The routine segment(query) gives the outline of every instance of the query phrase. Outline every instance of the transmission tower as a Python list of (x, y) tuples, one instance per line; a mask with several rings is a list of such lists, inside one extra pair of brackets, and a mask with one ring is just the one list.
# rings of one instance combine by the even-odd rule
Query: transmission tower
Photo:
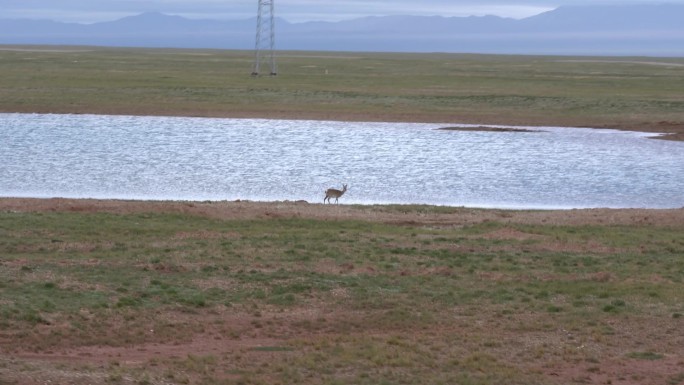
[(275, 76), (277, 72), (274, 48), (275, 44), (274, 13), (274, 0), (259, 0), (258, 9), (254, 65), (252, 75), (257, 77), (261, 72), (261, 66), (268, 62), (270, 69), (270, 75)]

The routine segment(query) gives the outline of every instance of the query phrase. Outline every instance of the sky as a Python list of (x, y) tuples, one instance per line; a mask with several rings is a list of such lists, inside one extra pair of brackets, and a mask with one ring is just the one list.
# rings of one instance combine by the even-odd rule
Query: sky
[[(338, 0), (334, 1), (314, 0), (274, 0), (275, 15), (291, 22), (320, 21), (336, 21), (368, 16), (402, 15), (443, 16), (473, 16), (494, 15), (503, 17), (518, 18), (528, 17), (566, 5), (627, 4), (648, 4), (671, 3), (684, 4), (684, 0), (510, 0), (467, 0), (463, 1), (451, 0)], [(243, 19), (255, 17), (259, 0), (0, 0), (0, 18), (11, 19), (47, 19), (65, 22), (90, 23), (115, 20), (124, 17), (152, 11), (195, 19), (213, 19), (222, 20)]]

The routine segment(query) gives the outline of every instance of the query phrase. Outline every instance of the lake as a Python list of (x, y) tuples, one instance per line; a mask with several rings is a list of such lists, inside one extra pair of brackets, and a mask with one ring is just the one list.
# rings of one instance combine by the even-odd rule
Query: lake
[(480, 207), (517, 208), (551, 208), (630, 207), (665, 208), (684, 207), (684, 143), (650, 139), (643, 133), (593, 129), (550, 127), (527, 127), (531, 132), (446, 131), (437, 129), (451, 124), (380, 123), (173, 117), (33, 114), (0, 114), (0, 196), (138, 199), (165, 200), (303, 200), (322, 203), (325, 189), (349, 184), (349, 190), (339, 201), (346, 204), (410, 203)]

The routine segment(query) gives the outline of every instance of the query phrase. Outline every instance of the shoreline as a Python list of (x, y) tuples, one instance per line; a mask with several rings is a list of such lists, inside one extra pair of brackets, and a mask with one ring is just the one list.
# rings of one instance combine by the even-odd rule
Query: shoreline
[[(130, 197), (78, 196), (0, 195), (0, 200), (70, 201), (103, 202), (140, 203), (161, 204), (165, 203), (180, 204), (229, 204), (266, 205), (294, 205), (327, 206), (328, 204), (321, 201), (311, 201), (304, 199), (277, 199), (273, 200), (248, 198), (225, 198), (217, 199), (158, 197)], [(397, 208), (406, 207), (427, 207), (446, 210), (459, 209), (510, 211), (537, 211), (546, 212), (553, 211), (564, 212), (580, 210), (675, 210), (684, 209), (684, 206), (650, 207), (592, 206), (581, 207), (550, 205), (525, 205), (469, 204), (452, 204), (417, 202), (372, 202), (346, 201), (335, 205), (339, 207), (371, 208), (378, 207), (393, 207)]]
[[(628, 58), (588, 61), (582, 56), (554, 56), (388, 53), (359, 52), (353, 54), (283, 51), (283, 76), (255, 78), (243, 69), (253, 59), (249, 50), (214, 50), (208, 52), (186, 49), (63, 46), (39, 47), (12, 45), (17, 51), (1, 51), (8, 64), (0, 94), (0, 112), (32, 113), (282, 119), (363, 122), (402, 122), (507, 126), (592, 128), (669, 134), (658, 139), (684, 141), (684, 117), (681, 112), (681, 95), (673, 85), (682, 79), (679, 67), (655, 66)], [(207, 52), (214, 57), (207, 61)]]
[(52, 198), (22, 198), (0, 197), (0, 212), (11, 213), (70, 213), (104, 213), (122, 215), (138, 213), (172, 213), (205, 217), (223, 220), (244, 219), (272, 219), (305, 218), (316, 220), (357, 220), (375, 222), (432, 226), (461, 226), (492, 221), (511, 223), (550, 225), (576, 225), (580, 224), (603, 225), (636, 225), (669, 226), (684, 223), (684, 208), (655, 209), (651, 208), (606, 208), (526, 210), (419, 205), (329, 205), (299, 201), (258, 202), (254, 201), (172, 201)]
[[(608, 129), (658, 134), (648, 137), (652, 139), (678, 141), (684, 141), (684, 122), (671, 122), (667, 121), (632, 123), (612, 123), (598, 122), (594, 124), (576, 120), (550, 120), (534, 118), (522, 119), (503, 119), (499, 118), (484, 121), (478, 118), (466, 115), (456, 116), (443, 113), (433, 114), (412, 113), (408, 114), (396, 113), (303, 112), (299, 111), (276, 111), (272, 112), (252, 111), (235, 112), (231, 111), (206, 111), (189, 113), (142, 107), (134, 111), (124, 110), (110, 110), (106, 108), (77, 108), (66, 110), (44, 110), (40, 108), (23, 108), (19, 110), (8, 110), (0, 106), (0, 113), (72, 115), (94, 115), (172, 117), (242, 119), (305, 120), (314, 121), (356, 122), (403, 123), (425, 123), (466, 124), (486, 126), (532, 127), (537, 128), (552, 127), (575, 128)], [(513, 129), (508, 131), (516, 133), (527, 131)], [(465, 131), (474, 131), (469, 127), (461, 129)], [(490, 128), (482, 131), (492, 131)]]

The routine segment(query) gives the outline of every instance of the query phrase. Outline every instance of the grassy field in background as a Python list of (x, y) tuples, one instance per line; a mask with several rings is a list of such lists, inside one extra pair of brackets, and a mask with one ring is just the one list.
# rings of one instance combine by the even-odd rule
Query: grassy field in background
[(515, 56), (493, 55), (305, 52), (278, 52), (279, 76), (251, 77), (252, 53), (248, 51), (5, 46), (0, 48), (0, 110), (6, 112), (102, 113), (207, 116), (298, 118), (516, 124), (539, 124), (652, 128), (684, 125), (684, 59)]
[[(0, 372), (1, 384), (42, 383), (46, 380), (76, 384), (466, 384), (681, 383), (684, 377), (681, 358), (684, 268), (684, 225), (533, 225), (488, 221), (466, 226), (430, 226), (369, 221), (290, 218), (222, 220), (172, 213), (26, 213), (9, 211), (0, 213)], [(423, 207), (399, 209), (429, 216)]]

